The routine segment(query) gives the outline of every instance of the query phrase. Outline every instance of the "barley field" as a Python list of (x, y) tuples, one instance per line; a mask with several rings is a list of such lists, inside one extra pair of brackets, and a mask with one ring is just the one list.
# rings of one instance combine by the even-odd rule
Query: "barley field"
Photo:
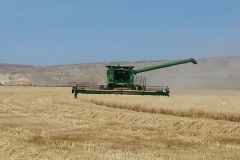
[(93, 95), (83, 95), (79, 94), (76, 100), (71, 93), (71, 88), (58, 87), (32, 87), (0, 86), (0, 159), (93, 159), (160, 159), (187, 159), (191, 160), (204, 159), (240, 159), (240, 91), (203, 91), (199, 92), (171, 94), (170, 97), (146, 96)]

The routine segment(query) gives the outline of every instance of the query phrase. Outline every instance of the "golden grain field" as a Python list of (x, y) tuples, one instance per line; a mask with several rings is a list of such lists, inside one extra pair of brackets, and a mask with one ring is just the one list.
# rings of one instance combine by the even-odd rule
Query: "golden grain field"
[(71, 93), (71, 88), (35, 87), (14, 87), (0, 86), (0, 159), (192, 159), (240, 159), (240, 91), (212, 91), (196, 94), (173, 94), (169, 97), (147, 96), (129, 96), (107, 95), (83, 95), (79, 94), (76, 100)]

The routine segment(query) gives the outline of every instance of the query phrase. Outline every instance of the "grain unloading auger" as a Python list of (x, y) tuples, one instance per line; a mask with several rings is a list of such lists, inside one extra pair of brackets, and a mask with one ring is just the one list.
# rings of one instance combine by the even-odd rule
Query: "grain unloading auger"
[(72, 88), (72, 94), (73, 92), (76, 99), (77, 97), (78, 92), (79, 93), (88, 94), (116, 94), (137, 95), (156, 95), (169, 96), (170, 91), (169, 90), (168, 86), (146, 86), (146, 78), (138, 76), (134, 76), (139, 73), (153, 70), (172, 66), (181, 64), (186, 63), (192, 62), (193, 64), (197, 64), (196, 60), (192, 58), (188, 58), (190, 59), (185, 59), (166, 63), (147, 67), (139, 69), (133, 70), (134, 66), (107, 66), (108, 68), (107, 72), (108, 84), (106, 85), (102, 85), (98, 86), (82, 84), (75, 84), (77, 85)]

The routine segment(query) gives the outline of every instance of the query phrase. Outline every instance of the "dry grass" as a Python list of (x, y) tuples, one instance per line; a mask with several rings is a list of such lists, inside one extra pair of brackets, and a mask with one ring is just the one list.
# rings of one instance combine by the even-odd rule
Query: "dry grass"
[[(240, 106), (239, 108), (240, 101), (238, 96), (229, 96), (223, 95), (215, 96), (207, 95), (199, 97), (199, 95), (197, 100), (192, 99), (192, 96), (184, 96), (193, 100), (188, 103), (184, 103), (185, 106), (180, 108), (179, 106), (183, 106), (182, 101), (175, 101), (171, 98), (169, 99), (171, 102), (164, 102), (170, 104), (161, 105), (161, 100), (165, 99), (163, 98), (148, 96), (143, 97), (139, 96), (126, 97), (122, 98), (118, 96), (117, 100), (112, 97), (96, 96), (94, 96), (82, 96), (81, 98), (87, 102), (94, 103), (94, 104), (113, 108), (133, 110), (133, 111), (149, 113), (158, 114), (162, 114), (176, 116), (184, 117), (199, 118), (209, 118), (215, 120), (223, 120), (235, 122), (240, 122)], [(201, 100), (201, 99), (207, 97), (205, 96), (209, 96), (208, 101)], [(172, 101), (180, 103), (178, 104), (170, 105)], [(173, 97), (176, 98), (176, 96)], [(230, 107), (231, 104), (231, 109)]]
[[(70, 88), (49, 88), (27, 87), (0, 87), (0, 145), (1, 149), (0, 156), (1, 159), (239, 159), (240, 155), (240, 127), (239, 123), (229, 121), (239, 121), (229, 119), (230, 115), (234, 115), (238, 116), (240, 103), (238, 99), (239, 95), (228, 96), (226, 95), (174, 95), (170, 97), (130, 96), (84, 95), (79, 95), (78, 99), (74, 99)], [(227, 117), (223, 118), (215, 118), (207, 117), (206, 115), (214, 115), (214, 117), (221, 117), (221, 113)], [(184, 114), (192, 112), (190, 116), (182, 117), (181, 112)], [(189, 118), (191, 117), (205, 117), (203, 118)], [(145, 114), (144, 108), (148, 110)], [(124, 109), (109, 108), (115, 107)]]

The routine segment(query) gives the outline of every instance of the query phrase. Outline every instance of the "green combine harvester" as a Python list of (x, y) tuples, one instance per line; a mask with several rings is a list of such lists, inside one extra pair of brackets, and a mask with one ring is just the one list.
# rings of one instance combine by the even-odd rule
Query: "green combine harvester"
[(76, 86), (72, 87), (72, 92), (77, 99), (77, 93), (88, 94), (110, 94), (131, 95), (150, 95), (169, 96), (170, 91), (168, 87), (169, 86), (146, 86), (146, 78), (144, 77), (138, 76), (134, 76), (139, 73), (153, 70), (172, 66), (181, 64), (186, 63), (192, 62), (193, 64), (197, 64), (196, 60), (192, 58), (188, 59), (180, 60), (166, 63), (134, 70), (134, 66), (119, 66), (121, 65), (113, 66), (107, 66), (108, 68), (107, 72), (108, 84), (106, 85), (101, 85), (95, 86), (97, 85), (81, 84), (76, 84)]

